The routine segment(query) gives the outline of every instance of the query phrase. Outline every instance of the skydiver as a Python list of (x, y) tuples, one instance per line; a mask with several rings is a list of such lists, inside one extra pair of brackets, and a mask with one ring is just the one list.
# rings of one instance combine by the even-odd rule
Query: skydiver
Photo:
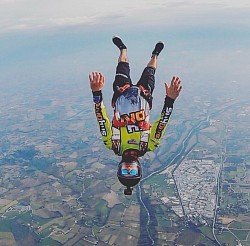
[(121, 161), (118, 166), (117, 175), (118, 179), (126, 188), (123, 194), (131, 195), (132, 191), (131, 187), (135, 186), (140, 180), (142, 176), (142, 167), (139, 161), (139, 157), (142, 157), (146, 152), (155, 150), (159, 145), (172, 112), (174, 102), (179, 95), (182, 88), (180, 78), (173, 76), (170, 85), (165, 82), (165, 90), (166, 94), (163, 108), (159, 117), (151, 127), (150, 122), (150, 111), (152, 107), (152, 96), (155, 85), (155, 73), (157, 65), (157, 59), (159, 55), (164, 47), (164, 43), (160, 41), (155, 46), (149, 61), (136, 85), (133, 85), (130, 76), (130, 71), (129, 62), (127, 54), (127, 48), (120, 37), (114, 36), (112, 39), (113, 43), (119, 48), (120, 52), (116, 69), (116, 73), (113, 85), (113, 96), (111, 102), (114, 112), (112, 124), (107, 116), (106, 109), (103, 102), (102, 89), (104, 85), (105, 81), (104, 75), (99, 72), (93, 72), (89, 74), (90, 86), (92, 91), (96, 117), (99, 125), (103, 141), (106, 147), (113, 150), (115, 154), (122, 157)]

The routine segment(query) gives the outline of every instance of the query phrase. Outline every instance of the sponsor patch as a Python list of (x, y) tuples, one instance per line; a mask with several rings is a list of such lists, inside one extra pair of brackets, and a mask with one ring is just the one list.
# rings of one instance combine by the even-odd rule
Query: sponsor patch
[(135, 139), (131, 139), (126, 142), (129, 144), (139, 145), (139, 144)]

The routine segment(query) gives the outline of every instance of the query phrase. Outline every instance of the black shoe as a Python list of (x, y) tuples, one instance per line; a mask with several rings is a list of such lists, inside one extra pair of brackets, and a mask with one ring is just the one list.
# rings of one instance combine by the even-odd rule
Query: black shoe
[(158, 56), (164, 47), (164, 43), (161, 41), (159, 41), (155, 46), (154, 51), (153, 49), (152, 55), (154, 55)]
[(112, 40), (115, 45), (121, 50), (123, 49), (127, 49), (127, 48), (122, 41), (120, 37), (116, 36), (113, 36)]

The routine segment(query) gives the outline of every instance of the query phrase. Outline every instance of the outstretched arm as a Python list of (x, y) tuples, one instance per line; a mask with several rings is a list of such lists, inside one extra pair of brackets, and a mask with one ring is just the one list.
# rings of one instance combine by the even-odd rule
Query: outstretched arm
[(89, 74), (90, 85), (92, 92), (101, 91), (104, 85), (105, 81), (104, 76), (99, 72), (91, 72), (93, 73)]
[(173, 105), (175, 100), (176, 100), (180, 93), (182, 88), (181, 84), (181, 80), (177, 77), (173, 77), (170, 86), (169, 86), (167, 82), (165, 83), (166, 95), (164, 105), (160, 116), (153, 124), (151, 128), (149, 141), (148, 144), (148, 150), (151, 151), (155, 150), (159, 145), (160, 141), (166, 130), (166, 128), (173, 110)]
[(101, 102), (102, 100), (102, 89), (104, 85), (105, 81), (104, 75), (99, 72), (91, 72), (93, 73), (89, 74), (90, 87), (92, 91), (93, 95), (93, 99), (95, 103)]
[(166, 96), (167, 96), (174, 100), (178, 97), (180, 93), (182, 88), (181, 81), (179, 78), (174, 76), (171, 81), (170, 87), (167, 82), (165, 82)]
[(102, 134), (102, 139), (104, 143), (107, 148), (112, 149), (112, 143), (111, 139), (112, 135), (111, 124), (106, 112), (106, 109), (103, 102), (102, 93), (102, 89), (104, 85), (105, 81), (104, 77), (101, 73), (97, 72), (91, 72), (93, 73), (89, 74), (90, 86), (91, 89), (93, 94), (93, 99), (95, 106), (95, 113), (97, 121), (99, 125), (101, 136)]

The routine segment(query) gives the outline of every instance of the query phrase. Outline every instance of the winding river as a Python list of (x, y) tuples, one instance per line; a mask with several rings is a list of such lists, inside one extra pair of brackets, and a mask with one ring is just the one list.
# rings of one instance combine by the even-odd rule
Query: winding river
[(166, 168), (174, 163), (178, 163), (176, 164), (179, 165), (183, 159), (188, 153), (188, 151), (186, 151), (187, 146), (192, 136), (203, 127), (203, 128), (206, 127), (209, 122), (209, 116), (205, 119), (200, 121), (194, 126), (190, 129), (182, 144), (178, 149), (176, 154), (172, 160), (168, 163), (168, 165), (163, 167), (159, 170), (153, 172), (149, 174), (149, 175), (142, 179), (138, 186), (139, 195), (139, 201), (141, 206), (145, 209), (147, 216), (147, 222), (145, 226), (147, 231), (148, 237), (148, 238), (151, 242), (151, 245), (155, 245), (155, 241), (151, 235), (149, 231), (149, 226), (151, 221), (151, 217), (150, 212), (144, 201), (142, 193), (142, 186), (145, 181), (149, 178), (160, 173), (166, 169)]

